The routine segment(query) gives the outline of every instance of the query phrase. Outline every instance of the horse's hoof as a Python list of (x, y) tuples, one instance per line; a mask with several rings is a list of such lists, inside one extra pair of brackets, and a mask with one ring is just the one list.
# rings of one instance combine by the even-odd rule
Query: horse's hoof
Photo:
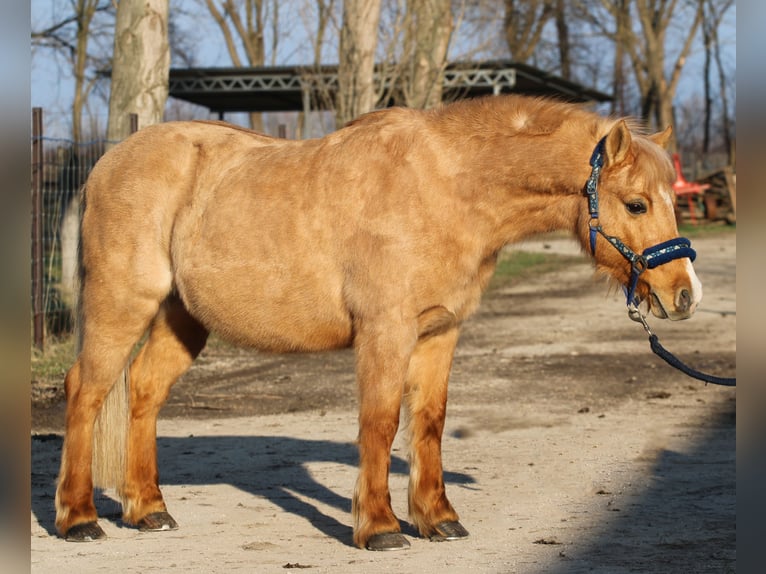
[(373, 535), (367, 542), (366, 547), (368, 550), (377, 551), (386, 551), (403, 550), (411, 547), (409, 542), (400, 532), (391, 532), (387, 533), (381, 533)]
[(73, 542), (89, 542), (101, 539), (106, 538), (106, 534), (95, 521), (75, 525), (69, 528), (64, 537), (66, 541)]
[(469, 532), (457, 521), (453, 521), (449, 522), (444, 522), (437, 524), (434, 528), (436, 532), (430, 537), (430, 541), (447, 541), (458, 540), (469, 536)]
[(169, 513), (162, 511), (149, 514), (140, 520), (137, 524), (139, 531), (149, 532), (173, 530), (178, 529), (178, 525)]

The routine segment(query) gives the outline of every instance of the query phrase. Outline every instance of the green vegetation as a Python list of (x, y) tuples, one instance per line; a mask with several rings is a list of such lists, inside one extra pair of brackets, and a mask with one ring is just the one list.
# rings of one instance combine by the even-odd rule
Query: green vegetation
[(559, 254), (521, 251), (512, 251), (501, 253), (496, 270), (489, 287), (494, 288), (511, 284), (535, 275), (556, 271), (574, 264), (586, 262), (585, 255), (563, 255)]
[(679, 224), (679, 235), (685, 237), (692, 239), (695, 237), (706, 236), (712, 236), (718, 234), (722, 235), (727, 234), (736, 234), (736, 224), (725, 224), (705, 223), (696, 225), (688, 223)]
[(75, 355), (75, 336), (67, 336), (46, 341), (45, 351), (41, 352), (33, 347), (31, 357), (31, 381), (51, 386), (63, 385), (64, 376), (74, 361)]

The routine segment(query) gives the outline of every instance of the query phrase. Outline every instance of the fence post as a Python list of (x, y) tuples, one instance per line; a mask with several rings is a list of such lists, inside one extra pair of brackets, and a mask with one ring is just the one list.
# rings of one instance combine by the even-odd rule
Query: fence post
[(129, 119), (130, 133), (131, 135), (137, 132), (138, 130), (138, 114), (136, 113), (130, 113), (129, 115)]
[(45, 310), (44, 306), (43, 257), (42, 189), (43, 183), (43, 144), (42, 140), (43, 132), (43, 115), (42, 108), (36, 106), (32, 111), (32, 236), (32, 292), (33, 332), (34, 346), (43, 352), (45, 344)]

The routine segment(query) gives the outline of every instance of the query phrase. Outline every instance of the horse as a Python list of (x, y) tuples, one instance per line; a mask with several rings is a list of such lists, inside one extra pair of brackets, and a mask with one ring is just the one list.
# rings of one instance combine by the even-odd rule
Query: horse
[[(672, 244), (678, 237), (671, 186), (676, 176), (666, 147), (672, 128), (651, 134), (631, 118), (605, 117), (579, 104), (523, 96), (507, 95), (460, 101), (429, 110), (394, 108), (370, 112), (323, 138), (297, 141), (275, 138), (217, 121), (169, 122), (145, 127), (105, 153), (84, 185), (81, 227), (79, 355), (66, 375), (66, 429), (55, 499), (57, 532), (68, 541), (104, 538), (93, 499), (94, 485), (117, 489), (125, 523), (149, 531), (177, 529), (160, 492), (156, 448), (156, 418), (174, 382), (193, 364), (211, 332), (235, 344), (272, 352), (328, 350), (353, 346), (358, 390), (358, 475), (352, 498), (353, 543), (362, 549), (389, 550), (409, 547), (393, 511), (388, 483), (392, 444), (403, 415), (409, 442), (408, 517), (422, 537), (449, 541), (469, 536), (445, 492), (441, 454), (449, 375), (461, 326), (477, 307), (503, 246), (543, 232), (566, 230), (578, 239), (598, 273), (625, 287), (657, 317), (679, 320), (692, 316), (702, 293), (688, 250), (660, 266), (641, 266), (614, 245), (639, 254), (658, 242)], [(593, 209), (593, 188), (597, 187), (601, 203)]]

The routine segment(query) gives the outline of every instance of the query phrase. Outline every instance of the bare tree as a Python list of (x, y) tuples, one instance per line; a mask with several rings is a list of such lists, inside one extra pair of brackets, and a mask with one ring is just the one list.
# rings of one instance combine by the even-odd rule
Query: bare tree
[(444, 71), (447, 64), (447, 56), (453, 29), (453, 19), (450, 0), (412, 0), (407, 3), (407, 28), (406, 26), (403, 82), (402, 89), (406, 106), (423, 109), (433, 107), (441, 102)]
[(733, 4), (733, 0), (706, 0), (704, 4), (703, 35), (705, 50), (704, 77), (705, 109), (704, 116), (703, 153), (709, 153), (711, 146), (711, 127), (713, 111), (713, 99), (711, 82), (712, 66), (712, 61), (715, 60), (718, 73), (719, 91), (721, 106), (722, 133), (727, 154), (731, 164), (733, 151), (728, 99), (726, 73), (720, 57), (720, 43), (718, 37), (718, 30), (727, 11)]
[[(278, 4), (276, 0), (269, 2), (265, 0), (223, 0), (219, 2), (212, 0), (205, 0), (206, 6), (221, 30), (232, 64), (236, 67), (243, 67), (243, 60), (239, 53), (241, 49), (244, 53), (244, 57), (248, 66), (255, 67), (265, 66), (266, 60), (266, 30), (270, 19), (272, 23), (272, 36), (271, 53), (275, 55), (279, 36), (278, 31)], [(260, 113), (254, 112), (250, 114), (250, 126), (259, 131), (263, 131), (263, 121)], [(235, 41), (235, 35), (239, 42)], [(271, 10), (267, 11), (270, 6)]]
[(505, 0), (504, 25), (505, 37), (513, 59), (518, 62), (528, 62), (532, 59), (535, 50), (541, 38), (545, 26), (554, 14), (554, 0)]
[(336, 124), (340, 126), (364, 113), (373, 109), (377, 100), (374, 82), (375, 55), (378, 37), (378, 25), (380, 17), (381, 0), (345, 0), (343, 8), (343, 20), (340, 37), (338, 79), (338, 94), (336, 100)]
[(138, 114), (139, 127), (161, 122), (168, 95), (170, 53), (168, 41), (168, 0), (121, 0), (118, 5), (115, 27), (115, 36), (107, 138), (112, 141), (122, 139), (129, 134), (129, 113)]
[(306, 10), (307, 16), (305, 26), (307, 30), (314, 29), (313, 36), (311, 37), (313, 57), (312, 66), (303, 72), (303, 82), (306, 87), (303, 96), (303, 110), (299, 113), (296, 129), (296, 138), (308, 137), (312, 134), (313, 120), (322, 117), (310, 114), (312, 109), (332, 109), (333, 104), (332, 87), (322, 72), (323, 58), (323, 51), (328, 41), (328, 35), (339, 30), (335, 16), (336, 0), (314, 0), (316, 12), (309, 15), (310, 9)]
[(472, 60), (495, 59), (508, 59), (509, 48), (504, 29), (504, 0), (454, 0), (452, 5), (454, 25), (450, 59), (454, 61), (468, 62)]
[(75, 88), (72, 110), (72, 118), (73, 138), (76, 143), (82, 141), (82, 113), (88, 93), (94, 83), (86, 81), (85, 72), (87, 57), (87, 46), (91, 23), (98, 6), (98, 0), (77, 0), (76, 9), (78, 22), (76, 39), (77, 43), (74, 66)]
[(105, 65), (106, 57), (99, 58), (89, 53), (89, 45), (94, 37), (100, 37), (101, 31), (94, 30), (94, 20), (98, 13), (110, 13), (114, 10), (109, 0), (76, 0), (72, 5), (72, 12), (42, 29), (32, 31), (31, 37), (33, 46), (51, 49), (63, 55), (71, 66), (74, 82), (74, 93), (71, 107), (72, 125), (72, 139), (79, 144), (83, 139), (83, 114), (87, 104), (88, 98), (98, 79), (95, 70)]
[(328, 27), (331, 21), (335, 6), (335, 0), (315, 0), (317, 9), (316, 27), (316, 31), (313, 43), (313, 62), (315, 66), (319, 66), (322, 62), (322, 50), (324, 45)]
[(461, 25), (465, 10), (465, 1), (454, 2), (450, 0), (398, 0), (384, 5), (381, 12), (377, 70), (379, 75), (376, 98), (380, 102), (424, 109), (433, 107), (441, 103), (444, 83), (444, 73), (448, 63), (449, 51), (454, 32)]
[(691, 48), (694, 38), (702, 20), (702, 2), (698, 1), (694, 9), (693, 20), (686, 31), (686, 37), (680, 39), (683, 41), (682, 48), (675, 60), (669, 77), (664, 76), (667, 52), (665, 42), (669, 25), (673, 19), (676, 2), (670, 2), (666, 5), (649, 0), (637, 0), (637, 7), (643, 33), (644, 57), (634, 59), (634, 69), (643, 97), (644, 103), (642, 114), (646, 119), (653, 118), (655, 127), (661, 129), (673, 123), (673, 111), (672, 106), (683, 66)]
[[(618, 59), (615, 70), (618, 75), (623, 52), (629, 61), (641, 96), (641, 116), (655, 128), (660, 129), (673, 124), (673, 103), (682, 71), (702, 21), (703, 9), (703, 0), (695, 0), (682, 4), (675, 0), (660, 1), (654, 0), (601, 0), (602, 5), (616, 24), (615, 30), (608, 29), (608, 22), (604, 22), (598, 15), (593, 15), (591, 21), (607, 37), (614, 41)], [(668, 52), (670, 39), (678, 49), (674, 57)], [(684, 27), (678, 26), (671, 30), (671, 23), (685, 22)], [(675, 134), (670, 148), (676, 149)], [(622, 83), (623, 78), (616, 75), (616, 81)], [(672, 65), (667, 64), (672, 58)]]
[(227, 49), (234, 66), (239, 67), (243, 66), (238, 47), (234, 39), (234, 32), (238, 36), (248, 64), (252, 66), (262, 66), (265, 62), (265, 4), (263, 0), (246, 0), (238, 2), (227, 0), (217, 3), (213, 0), (205, 0), (206, 5), (222, 32)]
[(627, 83), (625, 65), (626, 55), (629, 51), (628, 47), (633, 41), (631, 26), (630, 0), (616, 0), (613, 4), (612, 14), (615, 20), (614, 49), (613, 93), (618, 96), (613, 103), (612, 112), (624, 115), (628, 112), (625, 107), (626, 96), (625, 89)]
[(182, 0), (169, 0), (168, 37), (171, 54), (171, 66), (193, 68), (197, 63), (200, 44), (197, 36), (184, 27), (180, 22), (185, 18), (198, 22), (205, 14), (200, 15), (195, 4), (182, 3)]
[(558, 42), (561, 76), (566, 79), (572, 79), (571, 43), (570, 38), (570, 16), (567, 10), (567, 3), (563, 0), (555, 0), (554, 9), (554, 17), (556, 25)]

